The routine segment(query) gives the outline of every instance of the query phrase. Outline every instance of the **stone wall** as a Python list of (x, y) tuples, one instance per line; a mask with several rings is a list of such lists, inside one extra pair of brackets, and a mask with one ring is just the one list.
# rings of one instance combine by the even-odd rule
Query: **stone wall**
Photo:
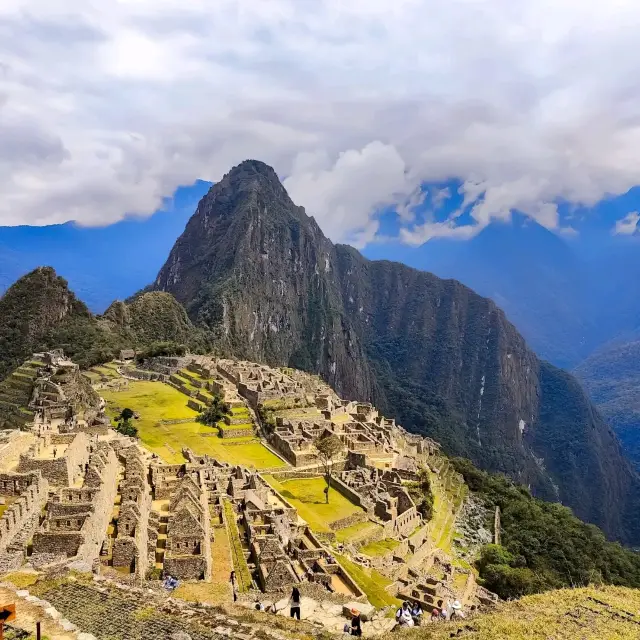
[(250, 437), (254, 435), (253, 427), (249, 427), (241, 429), (232, 427), (230, 428), (220, 427), (220, 434), (222, 438), (233, 438)]
[[(4, 473), (0, 475), (0, 488), (3, 482), (6, 488), (12, 487), (11, 491), (15, 491), (17, 487), (20, 487), (19, 497), (6, 510), (0, 519), (0, 562), (9, 554), (20, 549), (15, 550), (11, 549), (21, 535), (33, 525), (34, 519), (37, 525), (39, 516), (48, 497), (48, 483), (39, 473), (19, 474)], [(8, 495), (17, 495), (13, 493)]]
[[(77, 478), (81, 476), (89, 459), (90, 440), (85, 433), (80, 432), (75, 434), (48, 434), (28, 450), (27, 454), (21, 454), (17, 470), (21, 473), (40, 471), (44, 477), (54, 486), (66, 487), (74, 484)], [(43, 447), (59, 445), (69, 444), (63, 454), (54, 459), (43, 459), (38, 456)]]
[(83, 540), (78, 552), (78, 558), (86, 562), (92, 562), (98, 558), (100, 551), (112, 514), (117, 491), (118, 462), (114, 452), (110, 447), (103, 452), (106, 456), (106, 461), (101, 473), (102, 484), (100, 485), (99, 490), (93, 501), (94, 511), (86, 520), (82, 529)]
[(338, 530), (368, 520), (366, 512), (361, 511), (336, 521), (329, 523), (329, 526), (332, 531), (336, 531)]

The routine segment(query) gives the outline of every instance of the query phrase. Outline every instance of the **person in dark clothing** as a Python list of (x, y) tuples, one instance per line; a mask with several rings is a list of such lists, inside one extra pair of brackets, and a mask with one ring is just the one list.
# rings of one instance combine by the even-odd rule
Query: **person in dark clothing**
[(292, 592), (290, 599), (290, 617), (294, 618), (301, 619), (301, 598), (299, 590), (297, 587), (293, 587)]
[(351, 630), (350, 632), (352, 636), (362, 636), (362, 621), (361, 616), (359, 611), (355, 609), (351, 609), (352, 618), (351, 623)]

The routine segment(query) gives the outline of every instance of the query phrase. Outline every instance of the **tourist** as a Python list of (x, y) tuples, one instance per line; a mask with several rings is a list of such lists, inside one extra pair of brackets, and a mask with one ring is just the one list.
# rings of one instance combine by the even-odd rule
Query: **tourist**
[(409, 627), (413, 627), (414, 625), (413, 619), (411, 614), (411, 610), (408, 601), (404, 601), (401, 607), (397, 610), (396, 615), (396, 619), (397, 623), (401, 626)]
[(415, 626), (420, 626), (421, 618), (423, 614), (420, 604), (417, 602), (413, 605), (412, 612), (412, 618), (414, 622)]
[(236, 579), (235, 571), (233, 569), (230, 574), (230, 580), (229, 580), (232, 586), (233, 600), (235, 603), (237, 600)]
[(54, 447), (53, 452), (53, 456), (55, 460), (57, 456), (57, 448)]
[(301, 619), (301, 598), (299, 590), (297, 587), (293, 587), (291, 596), (289, 601), (290, 607), (290, 617), (294, 618)]
[(362, 636), (362, 622), (360, 612), (355, 608), (350, 611), (352, 616), (350, 633), (354, 636)]
[(457, 600), (455, 600), (451, 606), (451, 610), (450, 619), (452, 620), (455, 618), (464, 618), (464, 614), (461, 612), (462, 607), (461, 603)]
[(439, 620), (440, 614), (439, 610), (436, 608), (435, 607), (432, 611), (431, 616), (431, 622), (436, 622)]

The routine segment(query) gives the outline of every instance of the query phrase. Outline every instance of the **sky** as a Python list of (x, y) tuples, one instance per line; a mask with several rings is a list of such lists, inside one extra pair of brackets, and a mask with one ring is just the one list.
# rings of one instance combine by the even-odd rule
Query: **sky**
[(0, 9), (0, 225), (47, 225), (73, 220), (84, 226), (106, 226), (128, 215), (149, 216), (179, 187), (199, 179), (216, 182), (234, 165), (249, 157), (274, 165), (295, 202), (304, 206), (331, 239), (360, 246), (385, 241), (391, 231), (398, 242), (415, 247), (436, 237), (470, 239), (493, 220), (507, 221), (517, 211), (567, 238), (580, 231), (581, 219), (622, 197), (603, 234), (631, 235), (638, 232), (640, 200), (633, 188), (640, 184), (640, 3), (633, 0), (183, 0), (1, 0)]

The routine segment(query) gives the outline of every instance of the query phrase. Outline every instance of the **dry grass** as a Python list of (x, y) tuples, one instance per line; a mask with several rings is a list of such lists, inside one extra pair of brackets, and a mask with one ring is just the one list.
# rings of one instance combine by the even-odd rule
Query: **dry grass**
[(8, 573), (2, 580), (11, 583), (20, 589), (26, 589), (36, 583), (39, 578), (39, 574), (32, 572), (18, 572)]
[(425, 639), (442, 640), (454, 637), (466, 640), (636, 640), (640, 637), (640, 590), (616, 587), (590, 588), (567, 589), (526, 597), (520, 600), (498, 605), (494, 611), (476, 616), (460, 623), (444, 623), (428, 624), (421, 628), (399, 633), (399, 637), (411, 640)]

